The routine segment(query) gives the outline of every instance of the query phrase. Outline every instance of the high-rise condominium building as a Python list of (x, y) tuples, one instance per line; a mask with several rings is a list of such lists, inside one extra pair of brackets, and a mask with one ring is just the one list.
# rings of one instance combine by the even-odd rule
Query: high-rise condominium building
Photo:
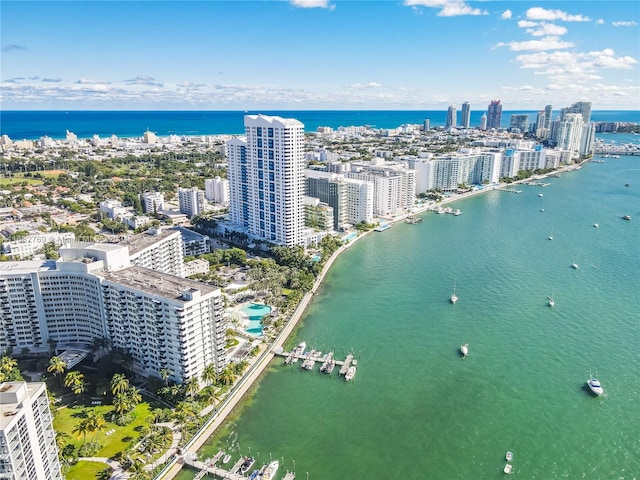
[(566, 116), (569, 114), (580, 114), (585, 124), (590, 122), (591, 108), (591, 102), (577, 102), (568, 107), (562, 108), (561, 110), (560, 121), (564, 121)]
[(457, 111), (455, 106), (451, 104), (448, 108), (447, 113), (446, 123), (445, 127), (448, 128), (455, 128), (457, 125)]
[(213, 202), (227, 204), (229, 201), (229, 183), (227, 179), (223, 179), (217, 176), (212, 179), (205, 179), (205, 195), (206, 199)]
[(338, 230), (344, 225), (348, 223), (347, 202), (347, 185), (344, 180), (344, 176), (340, 174), (311, 170), (306, 170), (305, 178), (306, 186), (306, 194), (317, 199), (333, 208), (333, 229)]
[(466, 101), (462, 104), (461, 115), (461, 126), (464, 128), (470, 128), (470, 114), (471, 116), (470, 103)]
[(304, 198), (305, 194), (304, 125), (296, 119), (287, 119), (277, 116), (255, 115), (246, 115), (244, 120), (246, 139), (235, 139), (228, 142), (227, 151), (229, 164), (230, 200), (230, 218), (234, 223), (247, 227), (250, 235), (282, 245), (293, 245), (304, 244)]
[(520, 133), (524, 133), (528, 131), (529, 125), (529, 118), (528, 114), (512, 114), (510, 120), (510, 131), (514, 132), (516, 131)]
[(164, 209), (164, 194), (160, 192), (146, 192), (142, 194), (142, 204), (144, 213), (156, 213)]
[(190, 218), (191, 218), (203, 212), (206, 201), (204, 192), (195, 187), (191, 188), (178, 188), (179, 211), (185, 214)]
[(0, 449), (0, 478), (14, 480), (63, 480), (60, 466), (48, 398), (45, 384), (41, 382), (5, 382), (0, 384)]
[(501, 129), (501, 122), (502, 106), (500, 100), (492, 100), (488, 107), (487, 114), (487, 129)]
[(553, 109), (552, 105), (546, 105), (544, 111), (544, 124), (537, 127), (542, 127), (547, 131), (545, 132), (550, 132), (552, 119)]

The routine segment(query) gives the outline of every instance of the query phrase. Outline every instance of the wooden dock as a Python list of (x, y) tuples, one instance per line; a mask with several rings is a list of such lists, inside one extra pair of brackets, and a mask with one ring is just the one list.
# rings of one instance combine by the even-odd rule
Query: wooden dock
[(296, 363), (300, 360), (302, 360), (301, 368), (307, 370), (314, 370), (316, 362), (321, 365), (320, 372), (322, 373), (331, 374), (335, 366), (340, 366), (340, 375), (345, 375), (354, 360), (353, 354), (348, 354), (345, 360), (335, 360), (333, 350), (325, 354), (313, 348), (312, 350), (298, 354), (294, 352), (289, 352), (282, 350), (273, 353), (277, 356), (285, 358), (284, 365), (291, 365)]

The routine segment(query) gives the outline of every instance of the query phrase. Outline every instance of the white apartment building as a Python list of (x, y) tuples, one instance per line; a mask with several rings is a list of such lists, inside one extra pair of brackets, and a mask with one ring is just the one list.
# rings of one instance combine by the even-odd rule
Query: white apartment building
[(108, 199), (100, 202), (99, 207), (101, 212), (107, 214), (109, 218), (115, 220), (120, 218), (126, 214), (127, 210), (120, 201), (112, 199)]
[(537, 145), (532, 149), (518, 149), (506, 148), (504, 152), (501, 163), (500, 178), (511, 178), (517, 176), (518, 172), (523, 170), (530, 171), (547, 168), (546, 150), (541, 145)]
[(583, 121), (583, 115), (579, 113), (567, 113), (562, 121), (557, 122), (554, 139), (556, 142), (556, 148), (563, 150), (568, 150), (572, 152), (572, 158), (578, 158), (580, 154), (581, 138), (583, 131), (584, 122)]
[(228, 142), (229, 179), (230, 187), (230, 219), (238, 225), (248, 227), (248, 233), (254, 237), (289, 246), (304, 244), (304, 198), (305, 192), (304, 171), (305, 167), (304, 154), (304, 125), (297, 120), (274, 116), (256, 115), (245, 115), (244, 119), (246, 140), (234, 139)]
[(225, 204), (229, 204), (229, 181), (218, 176), (217, 176), (212, 179), (205, 179), (205, 196), (207, 200), (212, 202)]
[(46, 388), (44, 382), (2, 382), (0, 386), (0, 440), (0, 478), (14, 480), (60, 480), (64, 478), (61, 471), (52, 420)]
[(424, 193), (433, 189), (438, 189), (444, 191), (455, 191), (460, 184), (472, 185), (485, 182), (496, 183), (499, 179), (502, 153), (498, 152), (477, 152), (433, 157), (429, 159), (419, 159), (415, 164), (417, 175), (416, 187), (417, 193)]
[(157, 227), (137, 235), (128, 236), (121, 244), (128, 246), (129, 256), (131, 264), (147, 268), (171, 275), (182, 276), (183, 272), (184, 249), (181, 232), (180, 230)]
[(372, 223), (374, 219), (374, 183), (355, 179), (349, 179), (345, 178), (345, 182), (347, 186), (347, 220), (350, 224), (355, 225), (363, 222), (368, 223)]
[(172, 371), (171, 380), (180, 382), (200, 376), (206, 365), (213, 364), (219, 372), (225, 365), (226, 324), (223, 318), (224, 306), (220, 290), (204, 284), (131, 264), (127, 246), (115, 244), (88, 244), (82, 247), (61, 249), (61, 259), (56, 262), (1, 262), (0, 267), (0, 350), (27, 348), (36, 351), (48, 351), (48, 340), (57, 341), (59, 349), (91, 345), (96, 338), (107, 338), (113, 346), (125, 349), (132, 354), (134, 371), (144, 376), (157, 375), (162, 367)]
[(160, 192), (145, 192), (142, 196), (141, 201), (144, 213), (155, 213), (164, 210), (164, 194)]
[(29, 235), (19, 240), (4, 242), (2, 248), (3, 253), (12, 259), (16, 260), (29, 258), (42, 251), (44, 244), (51, 242), (58, 246), (67, 245), (75, 241), (75, 234), (71, 232), (48, 232), (46, 233), (38, 232)]
[(205, 196), (204, 192), (195, 187), (191, 188), (178, 188), (178, 193), (179, 211), (185, 214), (190, 218), (191, 218), (203, 212), (206, 202)]

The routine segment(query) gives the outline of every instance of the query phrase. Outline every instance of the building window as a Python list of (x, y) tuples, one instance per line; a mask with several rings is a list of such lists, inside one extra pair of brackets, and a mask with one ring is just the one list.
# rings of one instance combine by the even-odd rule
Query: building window
[(259, 199), (262, 200), (264, 199), (264, 191), (260, 190), (258, 194), (259, 194)]
[(274, 154), (273, 150), (268, 150), (268, 157), (271, 161), (272, 160), (274, 159)]
[(272, 172), (275, 168), (274, 162), (273, 161), (269, 161), (269, 170), (272, 170)]
[(259, 170), (258, 173), (258, 177), (259, 179), (263, 179), (264, 178), (264, 174), (263, 170)]
[(276, 218), (275, 214), (270, 214), (270, 220), (273, 224), (274, 222), (275, 224)]
[(262, 142), (262, 138), (258, 138), (257, 141), (257, 145), (258, 147), (262, 147), (263, 146)]
[(275, 194), (270, 192), (269, 197), (270, 202), (275, 202)]
[(263, 181), (259, 181), (258, 184), (259, 189), (264, 189), (264, 183)]
[(256, 130), (256, 135), (258, 136), (262, 136), (262, 127), (257, 127)]
[(263, 158), (263, 150), (258, 148), (257, 153), (258, 158)]
[(273, 128), (268, 128), (268, 137), (272, 137), (274, 136), (274, 132)]
[(269, 186), (269, 191), (271, 192), (275, 192), (275, 185), (274, 183), (270, 183)]
[[(269, 139), (268, 142), (268, 148), (273, 149), (274, 147), (274, 143), (273, 139)], [(261, 146), (260, 144), (259, 146)]]
[[(273, 182), (275, 180), (274, 176), (275, 178), (274, 172), (269, 172), (269, 181)], [(261, 171), (260, 173), (262, 173)], [(261, 176), (260, 178), (262, 178)]]
[(269, 211), (273, 213), (275, 213), (275, 204), (271, 203), (269, 206)]
[(263, 162), (262, 160), (258, 160), (258, 168), (262, 169), (263, 167)]

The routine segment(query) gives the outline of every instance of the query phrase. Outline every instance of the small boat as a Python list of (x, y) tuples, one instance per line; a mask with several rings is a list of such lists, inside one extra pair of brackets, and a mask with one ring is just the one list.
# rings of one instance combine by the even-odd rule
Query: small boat
[(538, 197), (543, 197), (543, 195), (544, 194), (540, 193), (539, 192)]
[(628, 187), (630, 187), (630, 185), (631, 184), (627, 183), (623, 186)]
[(594, 225), (593, 225), (596, 229), (597, 227), (598, 229), (599, 225), (598, 223), (594, 223)]
[(631, 220), (631, 216), (627, 214), (628, 215), (624, 215), (622, 218), (625, 220)]
[(276, 478), (276, 473), (279, 467), (279, 463), (277, 460), (273, 460), (275, 461), (270, 462), (267, 466), (262, 473), (261, 479), (264, 480), (272, 480)]
[(228, 463), (231, 459), (231, 455), (229, 454), (225, 454), (222, 461), (224, 465), (225, 464)]
[(507, 463), (504, 468), (503, 470), (505, 474), (511, 474), (513, 469), (513, 466), (509, 463)]
[(540, 212), (544, 212), (545, 211), (543, 207), (541, 210), (540, 208)]
[(579, 267), (577, 263), (575, 262), (570, 266), (574, 269), (579, 269)]
[(244, 462), (241, 464), (239, 472), (244, 475), (254, 464), (255, 463), (255, 459), (251, 457), (244, 457)]
[(460, 209), (456, 209), (451, 213), (455, 216), (458, 216), (462, 214), (462, 213)]
[(553, 232), (551, 232), (551, 233), (548, 237), (549, 240), (553, 240), (554, 236), (553, 238)]
[(450, 301), (453, 305), (454, 304), (458, 301), (458, 297), (456, 294), (456, 285), (454, 281), (454, 283), (453, 292), (450, 297)]
[(553, 299), (553, 294), (552, 292), (552, 296), (548, 297), (548, 304), (551, 308), (552, 307), (555, 305), (554, 297)]
[(468, 343), (461, 345), (460, 350), (461, 353), (464, 359), (469, 354)]
[(351, 366), (347, 371), (347, 372), (345, 375), (345, 381), (351, 381), (354, 377), (356, 373), (356, 368), (355, 366)]
[(509, 462), (513, 460), (513, 452), (511, 451), (507, 451), (506, 454), (506, 460)]
[(591, 391), (593, 393), (597, 396), (601, 396), (605, 393), (598, 378), (593, 376), (590, 374), (589, 378), (587, 381), (587, 385)]

